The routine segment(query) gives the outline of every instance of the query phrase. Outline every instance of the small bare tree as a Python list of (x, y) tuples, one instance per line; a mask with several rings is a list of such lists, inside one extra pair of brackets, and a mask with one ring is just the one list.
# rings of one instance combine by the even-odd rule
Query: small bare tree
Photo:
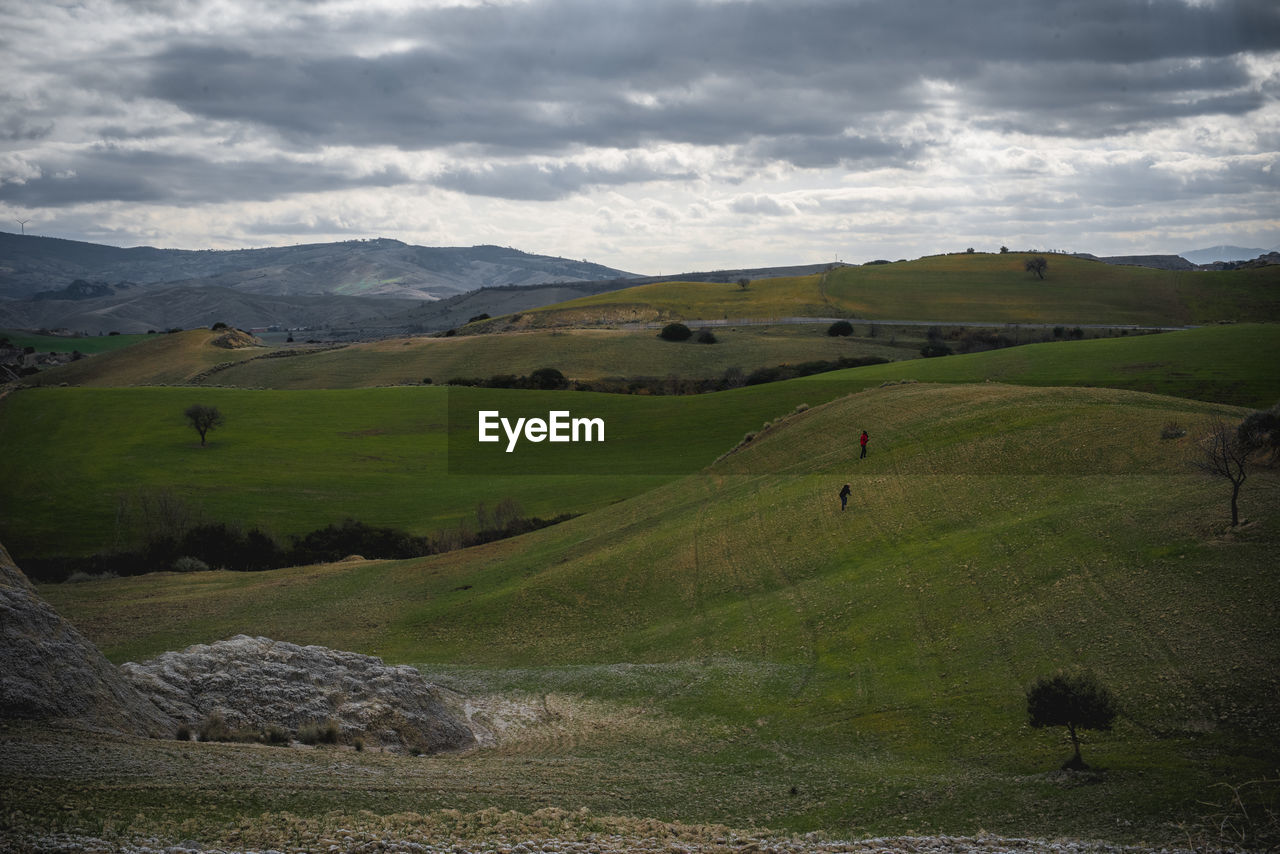
[(1232, 489), (1230, 503), (1232, 528), (1239, 525), (1238, 498), (1243, 484), (1248, 477), (1250, 466), (1250, 457), (1256, 448), (1242, 437), (1238, 428), (1228, 424), (1220, 418), (1214, 417), (1208, 435), (1199, 443), (1200, 456), (1192, 462), (1194, 467), (1210, 475), (1225, 479), (1231, 483)]
[(1047, 260), (1042, 256), (1036, 256), (1025, 261), (1025, 269), (1029, 272), (1033, 272), (1037, 275), (1039, 279), (1043, 280), (1047, 269)]
[(748, 290), (750, 283), (750, 279), (746, 277), (742, 277), (737, 280), (737, 284), (741, 290)]

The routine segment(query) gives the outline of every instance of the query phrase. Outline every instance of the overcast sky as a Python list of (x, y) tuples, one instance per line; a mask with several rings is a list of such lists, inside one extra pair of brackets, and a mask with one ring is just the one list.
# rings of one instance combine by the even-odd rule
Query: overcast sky
[(599, 262), (637, 273), (911, 257), (971, 247), (1082, 251), (1098, 254), (1171, 253), (1224, 243), (1271, 249), (1280, 246), (1280, 4), (1272, 0), (1072, 0), (1068, 3), (1009, 0), (541, 0), (455, 3), (396, 0), (0, 0), (0, 229), (67, 238), (125, 246), (236, 248), (383, 236), (434, 247), (490, 243)]

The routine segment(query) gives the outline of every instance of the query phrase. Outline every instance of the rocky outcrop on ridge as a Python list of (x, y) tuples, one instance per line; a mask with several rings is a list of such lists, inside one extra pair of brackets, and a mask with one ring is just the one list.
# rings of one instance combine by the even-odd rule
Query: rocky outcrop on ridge
[(6, 551), (0, 545), (0, 717), (55, 721), (96, 729), (151, 736), (172, 735), (174, 723), (128, 683), (98, 649), (43, 601)]
[(476, 744), (471, 729), (445, 709), (438, 690), (411, 666), (388, 667), (378, 658), (316, 646), (305, 646), (242, 635), (221, 642), (192, 646), (181, 652), (168, 652), (146, 662), (121, 665), (125, 678), (169, 716), (195, 730), (212, 716), (220, 715), (230, 729), (264, 730), (275, 725), (295, 738), (303, 728), (337, 724), (339, 741), (351, 743), (359, 738), (366, 746), (432, 752), (461, 749)]

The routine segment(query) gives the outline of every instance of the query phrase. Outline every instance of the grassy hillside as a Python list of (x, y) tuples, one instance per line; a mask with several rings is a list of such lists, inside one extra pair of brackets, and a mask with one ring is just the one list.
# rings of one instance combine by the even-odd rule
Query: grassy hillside
[[(426, 387), (320, 391), (266, 391), (172, 388), (103, 389), (55, 388), (22, 391), (0, 401), (0, 503), (7, 509), (0, 521), (0, 538), (17, 558), (86, 553), (130, 544), (138, 520), (130, 518), (142, 494), (167, 490), (210, 520), (260, 527), (284, 537), (350, 518), (427, 534), (471, 518), (478, 502), (518, 499), (528, 514), (547, 517), (590, 509), (634, 494), (677, 474), (697, 470), (733, 446), (746, 431), (803, 403), (816, 404), (843, 392), (841, 388), (772, 384), (721, 396), (661, 397)], [(492, 474), (449, 473), (449, 396), (483, 400), (502, 411), (532, 406), (543, 412), (564, 406), (578, 415), (604, 418), (610, 429), (593, 471), (557, 468), (555, 457), (536, 470), (570, 473), (533, 475), (505, 469), (502, 452)], [(226, 424), (211, 432), (205, 448), (181, 413), (194, 402), (218, 407)], [(474, 445), (476, 423), (470, 419), (455, 425), (457, 436)]]
[[(917, 359), (923, 329), (881, 330), (877, 337), (832, 338), (818, 325), (718, 328), (716, 345), (664, 342), (648, 330), (570, 330), (443, 338), (392, 339), (280, 358), (259, 358), (279, 351), (268, 348), (224, 349), (211, 344), (217, 334), (199, 330), (147, 340), (137, 346), (44, 372), (35, 379), (42, 384), (100, 387), (178, 383), (197, 377), (216, 365), (228, 365), (202, 381), (211, 385), (248, 388), (311, 389), (420, 384), (427, 377), (436, 385), (458, 376), (486, 377), (501, 373), (527, 374), (542, 367), (556, 367), (572, 379), (590, 381), (608, 377), (715, 378), (736, 367), (743, 371), (820, 359), (873, 356), (890, 359), (893, 363), (810, 377), (810, 381), (837, 381), (862, 387), (900, 378), (939, 382), (980, 382), (988, 380), (1035, 385), (1079, 385), (1127, 388), (1265, 409), (1280, 399), (1280, 377), (1271, 367), (1280, 362), (1280, 324), (1230, 324), (1162, 334), (1052, 342), (935, 359)], [(961, 327), (940, 326), (944, 334), (963, 333)]]
[(886, 339), (856, 339), (827, 336), (823, 325), (715, 329), (717, 343), (666, 342), (652, 330), (631, 331), (592, 329), (441, 338), (397, 339), (356, 345), (295, 358), (254, 360), (218, 374), (213, 383), (246, 387), (295, 388), (336, 388), (421, 383), (425, 377), (438, 384), (455, 377), (489, 377), (496, 374), (528, 374), (542, 367), (555, 367), (573, 380), (590, 381), (609, 377), (714, 378), (735, 367), (745, 373), (785, 363), (872, 356), (890, 359), (918, 357), (919, 344), (906, 339), (891, 346)]
[[(0, 503), (11, 508), (0, 521), (0, 537), (19, 557), (90, 552), (127, 543), (132, 529), (120, 512), (146, 490), (169, 489), (211, 519), (267, 528), (279, 535), (299, 533), (351, 516), (424, 534), (456, 525), (481, 502), (516, 497), (530, 514), (548, 516), (587, 510), (632, 494), (672, 475), (697, 470), (737, 443), (744, 434), (806, 402), (812, 406), (854, 390), (905, 379), (952, 383), (1010, 382), (1023, 384), (1116, 386), (1265, 409), (1280, 399), (1280, 325), (1239, 325), (1118, 339), (1032, 345), (992, 352), (871, 366), (714, 395), (681, 398), (491, 391), (495, 405), (534, 401), (544, 410), (561, 407), (606, 418), (616, 439), (593, 465), (617, 478), (489, 472), (483, 477), (449, 473), (447, 454), (448, 396), (473, 392), (430, 387), (320, 391), (256, 391), (229, 389), (46, 389), (22, 392), (0, 402), (0, 443), (12, 451), (0, 464)], [(195, 401), (220, 407), (227, 419), (204, 450), (180, 413)], [(143, 346), (193, 344), (186, 352), (208, 353), (203, 332), (157, 339), (112, 355), (122, 359)], [(219, 378), (262, 364), (289, 366), (351, 353), (348, 348), (327, 354), (260, 361), (221, 372)], [(672, 344), (655, 340), (654, 345), (699, 356), (722, 345)], [(376, 359), (351, 357), (363, 377)], [(121, 363), (145, 370), (155, 363), (150, 357)], [(397, 344), (371, 345), (371, 353), (394, 351)], [(455, 339), (438, 339), (428, 346), (454, 346)]]
[[(41, 592), (118, 661), (242, 632), (353, 649), (419, 665), (460, 688), (543, 694), (564, 714), (541, 741), (420, 766), (412, 792), (391, 788), (373, 800), (364, 781), (333, 794), (271, 792), (268, 807), (306, 816), (337, 808), (411, 809), (585, 807), (598, 812), (856, 835), (936, 830), (1185, 842), (1188, 828), (1201, 827), (1219, 782), (1238, 783), (1274, 771), (1280, 664), (1274, 473), (1254, 479), (1245, 490), (1245, 527), (1225, 536), (1226, 490), (1189, 472), (1185, 463), (1215, 406), (1122, 391), (913, 384), (871, 389), (789, 416), (710, 469), (523, 538), (423, 560), (301, 568), (254, 575), (169, 575), (43, 588)], [(1117, 693), (1126, 713), (1113, 733), (1090, 736), (1084, 755), (1106, 773), (1080, 781), (1049, 774), (1069, 753), (1060, 733), (1026, 728), (1022, 690), (1038, 674), (1073, 665), (1089, 666)], [(239, 788), (201, 788), (201, 811), (243, 810)], [(861, 425), (875, 437), (865, 461), (843, 436)], [(107, 794), (104, 809), (132, 810), (141, 794)], [(1172, 419), (1191, 429), (1184, 439), (1161, 441), (1160, 428)], [(840, 512), (835, 491), (846, 481), (855, 489), (850, 511)], [(589, 703), (606, 704), (608, 715), (580, 712)]]
[[(27, 383), (45, 385), (67, 384), (93, 386), (118, 386), (179, 384), (188, 382), (217, 365), (250, 359), (267, 352), (266, 348), (255, 346), (226, 347), (216, 344), (228, 335), (228, 330), (197, 329), (163, 335), (125, 336), (109, 336), (100, 340), (139, 339), (135, 344), (101, 353), (95, 357), (46, 371), (26, 379)], [(237, 338), (243, 335), (230, 330)]]
[(495, 328), (505, 325), (520, 327), (603, 324), (674, 319), (759, 318), (802, 316), (993, 323), (1180, 325), (1280, 319), (1280, 266), (1229, 272), (1177, 272), (1108, 264), (1052, 254), (1044, 281), (1023, 269), (1028, 255), (976, 253), (930, 257), (884, 265), (843, 267), (822, 275), (755, 281), (745, 291), (735, 284), (705, 283), (662, 283), (615, 291), (538, 309), (490, 323)]
[(1244, 324), (1206, 327), (1201, 329), (1142, 336), (1027, 345), (971, 355), (911, 360), (813, 376), (806, 381), (857, 381), (865, 384), (905, 379), (933, 382), (1005, 382), (1033, 385), (1094, 386), (1130, 389), (1266, 409), (1280, 400), (1280, 373), (1274, 369), (1280, 362), (1280, 324)]
[(23, 347), (32, 346), (39, 353), (55, 352), (60, 353), (70, 353), (76, 351), (86, 354), (97, 354), (127, 347), (145, 340), (152, 336), (144, 335), (114, 335), (83, 337), (70, 337), (39, 334), (21, 330), (8, 330), (0, 329), (0, 338), (8, 338), (14, 347)]

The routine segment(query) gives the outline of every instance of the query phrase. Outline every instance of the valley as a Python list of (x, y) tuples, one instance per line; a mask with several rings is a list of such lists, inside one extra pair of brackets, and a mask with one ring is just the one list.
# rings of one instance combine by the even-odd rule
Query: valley
[[(352, 748), (199, 743), (78, 732), (12, 718), (0, 723), (0, 794), (11, 839), (37, 833), (281, 850), (353, 850), (375, 840), (607, 845), (727, 850), (837, 846), (890, 836), (924, 851), (938, 836), (1064, 839), (1160, 848), (1267, 847), (1275, 838), (1278, 697), (1277, 470), (1260, 455), (1241, 493), (1242, 524), (1230, 526), (1228, 485), (1192, 469), (1208, 432), (1280, 401), (1277, 268), (1201, 273), (1143, 270), (1051, 257), (1073, 286), (1052, 289), (994, 256), (957, 256), (738, 283), (658, 283), (477, 321), (446, 337), (395, 337), (336, 346), (214, 345), (216, 329), (157, 335), (37, 375), (0, 401), (0, 538), (18, 563), (137, 544), (141, 496), (166, 495), (198, 517), (291, 538), (347, 517), (423, 535), (476, 523), (477, 506), (511, 498), (529, 515), (574, 517), (529, 533), (442, 553), (390, 560), (372, 556), (258, 572), (162, 571), (37, 585), (37, 592), (117, 665), (240, 634), (353, 651), (412, 666), (471, 708), (492, 739), (474, 750), (417, 757)], [(1112, 730), (1084, 734), (1089, 773), (1058, 770), (1070, 750), (1063, 730), (1027, 726), (1025, 689), (1037, 677), (1065, 667), (1089, 669), (1114, 693), (1122, 711)], [(475, 441), (474, 409), (600, 416), (606, 439), (596, 447), (496, 448), (498, 463), (459, 452)], [(827, 335), (827, 323), (716, 327), (716, 343), (668, 342), (633, 324), (730, 317), (851, 317), (853, 335)], [(960, 348), (968, 320), (997, 323), (1012, 345), (922, 359), (930, 341)], [(580, 390), (461, 386), (449, 379), (525, 375), (553, 367)], [(747, 385), (752, 372), (840, 358), (884, 361)], [(181, 410), (199, 400), (226, 415), (203, 449)], [(606, 393), (582, 387), (643, 376), (670, 383), (663, 393)], [(682, 395), (681, 381), (737, 379), (723, 390)], [(920, 320), (936, 326), (871, 327), (872, 319)], [(1199, 326), (1140, 335), (1124, 326)], [(1073, 325), (1117, 327), (1071, 337)], [(836, 493), (847, 482), (853, 496), (843, 512)], [(864, 460), (856, 443), (861, 429), (872, 437)]]

